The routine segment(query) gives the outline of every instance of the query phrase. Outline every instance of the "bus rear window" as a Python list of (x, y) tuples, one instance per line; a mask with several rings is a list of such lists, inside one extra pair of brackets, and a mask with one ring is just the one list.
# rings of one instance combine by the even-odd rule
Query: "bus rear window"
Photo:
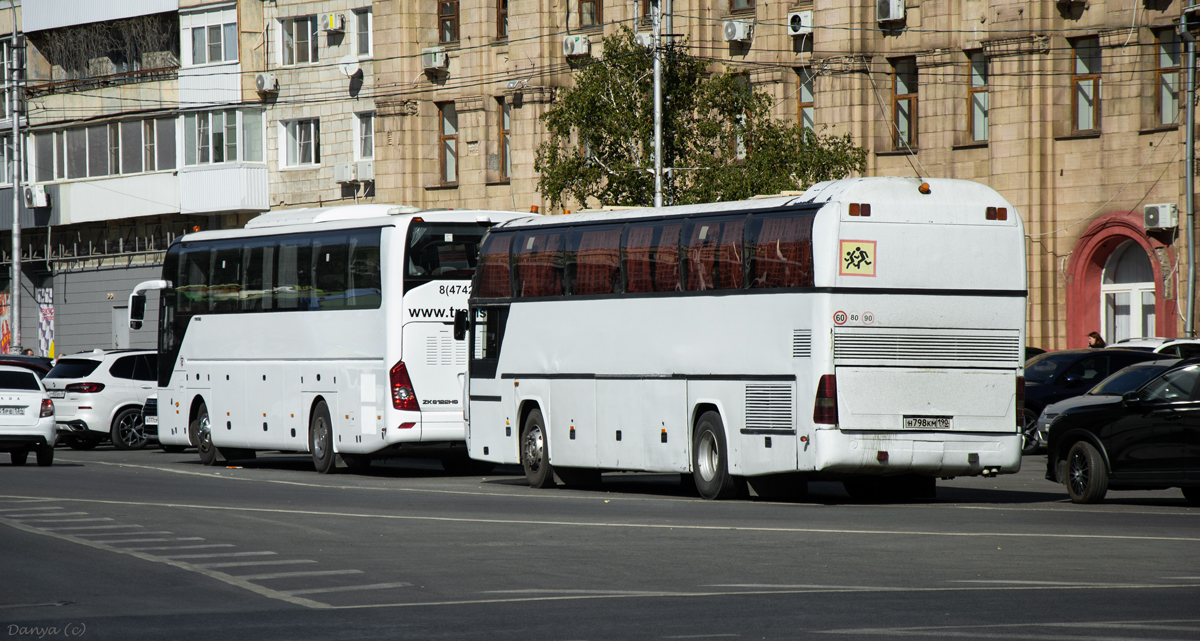
[(433, 280), (469, 280), (473, 277), (478, 261), (479, 246), (487, 227), (473, 223), (441, 223), (413, 222), (409, 229), (406, 253), (406, 269), (405, 273), (406, 289)]

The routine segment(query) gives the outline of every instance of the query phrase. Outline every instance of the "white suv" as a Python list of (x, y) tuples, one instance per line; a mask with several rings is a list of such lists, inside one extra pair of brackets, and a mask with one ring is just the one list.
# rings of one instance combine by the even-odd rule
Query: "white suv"
[(43, 380), (50, 398), (54, 400), (58, 432), (72, 449), (91, 449), (107, 437), (117, 449), (141, 449), (147, 441), (142, 418), (142, 406), (156, 390), (157, 372), (157, 351), (97, 350), (62, 357)]
[(1111, 348), (1126, 349), (1140, 351), (1147, 351), (1185, 359), (1200, 356), (1200, 339), (1178, 338), (1137, 338), (1133, 339), (1125, 339), (1107, 346)]

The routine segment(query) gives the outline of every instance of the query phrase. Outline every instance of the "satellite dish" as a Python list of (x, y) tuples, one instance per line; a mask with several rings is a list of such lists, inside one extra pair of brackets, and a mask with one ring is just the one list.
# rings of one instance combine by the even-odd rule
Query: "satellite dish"
[(347, 55), (339, 60), (338, 70), (345, 76), (350, 78), (360, 70), (360, 66), (356, 57), (352, 55)]

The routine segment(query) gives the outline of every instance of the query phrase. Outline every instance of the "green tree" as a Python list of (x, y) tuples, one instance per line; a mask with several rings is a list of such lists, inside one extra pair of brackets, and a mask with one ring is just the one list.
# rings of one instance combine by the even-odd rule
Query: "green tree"
[[(665, 53), (663, 116), (664, 167), (675, 169), (664, 190), (668, 203), (683, 204), (743, 199), (756, 195), (804, 188), (816, 182), (842, 177), (865, 168), (865, 151), (854, 145), (849, 136), (822, 135), (771, 115), (772, 98), (751, 88), (745, 76), (707, 73), (707, 63), (673, 48)], [(538, 191), (557, 208), (569, 200), (583, 204), (644, 206), (653, 205), (654, 189), (652, 56), (649, 51), (637, 45), (631, 31), (627, 27), (603, 40), (604, 56), (585, 65), (576, 76), (575, 86), (564, 90), (543, 117), (550, 136), (537, 150), (535, 167), (539, 174)]]

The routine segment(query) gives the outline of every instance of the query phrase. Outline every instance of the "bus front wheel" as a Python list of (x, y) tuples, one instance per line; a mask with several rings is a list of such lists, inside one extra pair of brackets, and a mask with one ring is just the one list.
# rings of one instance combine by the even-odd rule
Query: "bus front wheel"
[(555, 486), (554, 473), (548, 460), (548, 453), (545, 424), (540, 409), (533, 409), (526, 418), (521, 431), (521, 461), (529, 485), (534, 488), (546, 488)]
[(330, 416), (326, 402), (321, 400), (314, 407), (310, 421), (309, 438), (309, 446), (316, 471), (321, 474), (326, 474), (336, 471), (335, 462), (336, 455), (333, 451), (333, 436)]
[(211, 466), (217, 464), (219, 456), (217, 448), (212, 444), (211, 429), (211, 423), (206, 405), (200, 404), (195, 417), (189, 426), (189, 435), (192, 442), (196, 446), (201, 463), (206, 466)]
[(745, 481), (737, 479), (729, 473), (729, 458), (722, 420), (716, 411), (708, 411), (701, 415), (694, 431), (692, 469), (696, 488), (701, 497), (707, 499), (728, 499), (736, 497)]

